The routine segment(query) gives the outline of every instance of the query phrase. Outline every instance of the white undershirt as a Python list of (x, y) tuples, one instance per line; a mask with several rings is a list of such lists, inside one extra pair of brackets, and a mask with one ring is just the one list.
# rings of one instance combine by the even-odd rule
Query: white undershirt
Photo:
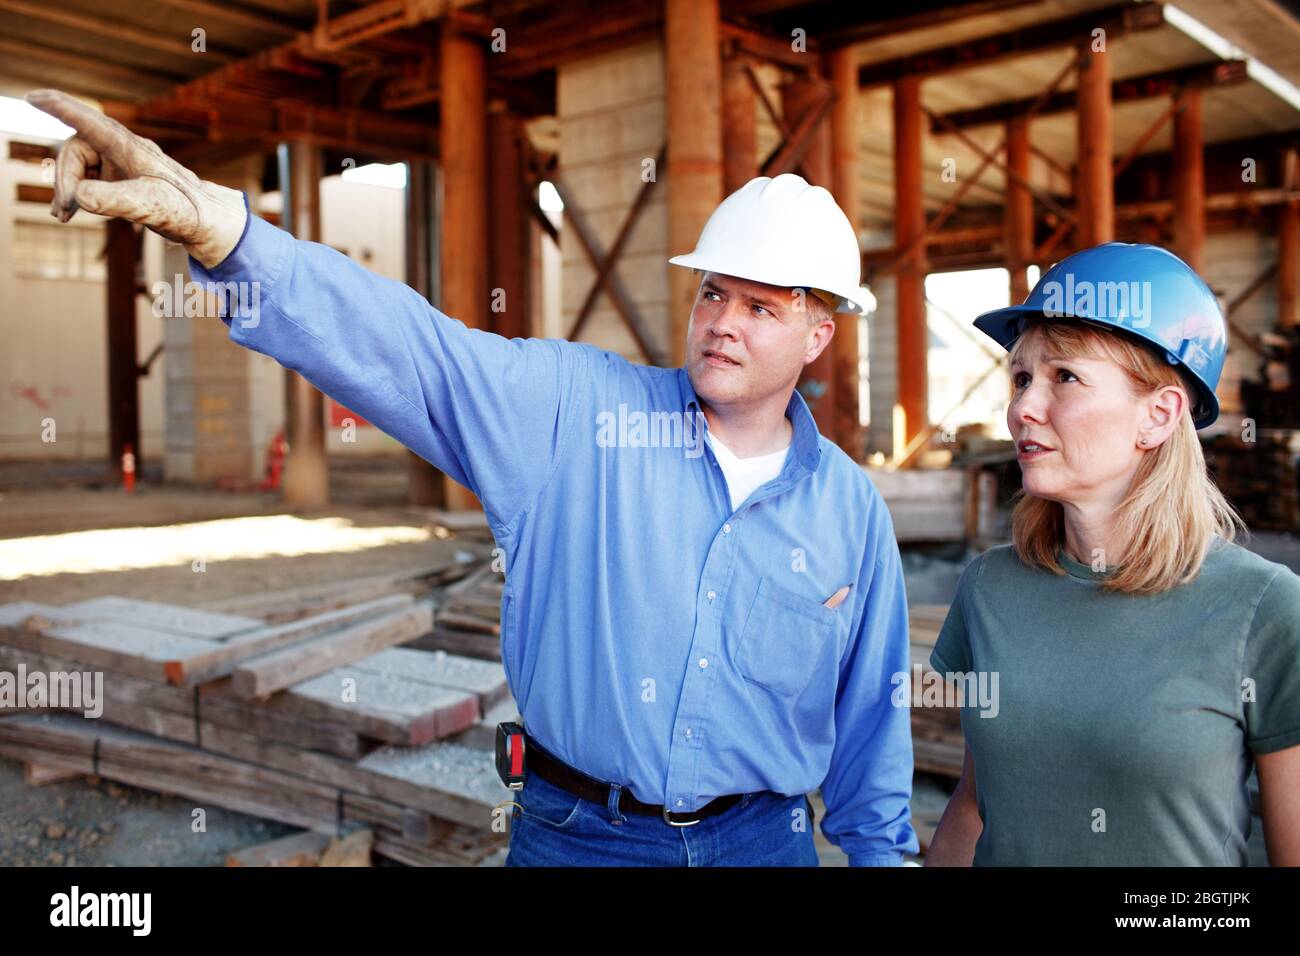
[(789, 446), (772, 453), (746, 458), (739, 458), (706, 430), (705, 437), (713, 451), (726, 480), (731, 501), (732, 511), (736, 510), (756, 489), (776, 477), (782, 470)]

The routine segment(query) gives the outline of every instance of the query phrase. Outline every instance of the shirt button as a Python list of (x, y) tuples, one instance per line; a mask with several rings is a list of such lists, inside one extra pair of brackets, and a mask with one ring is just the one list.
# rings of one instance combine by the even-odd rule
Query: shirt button
[(724, 534), (729, 534), (731, 530), (731, 526), (730, 523), (725, 523), (722, 530)]
[(682, 806), (684, 805), (684, 801), (680, 799), (676, 800), (676, 806)]
[(707, 592), (707, 598), (711, 603), (716, 597), (716, 592), (712, 590)]
[(698, 663), (700, 668), (707, 668), (708, 664), (707, 658), (701, 658)]
[(685, 728), (685, 735), (688, 739), (693, 736), (693, 730), (690, 728)]

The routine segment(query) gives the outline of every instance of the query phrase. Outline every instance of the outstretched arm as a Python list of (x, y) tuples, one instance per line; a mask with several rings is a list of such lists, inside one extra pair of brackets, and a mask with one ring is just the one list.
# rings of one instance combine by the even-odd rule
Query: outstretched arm
[(59, 153), (52, 214), (66, 222), (79, 208), (140, 223), (187, 248), (194, 280), (222, 285), (223, 314), (233, 341), (274, 358), (474, 491), (498, 528), (507, 530), (544, 487), (558, 461), (587, 379), (591, 348), (552, 340), (508, 339), (468, 327), (434, 308), (411, 288), (368, 271), (325, 245), (296, 239), (247, 212), (242, 193), (204, 181), (117, 122), (57, 91), (37, 91), (27, 99), (78, 130)]

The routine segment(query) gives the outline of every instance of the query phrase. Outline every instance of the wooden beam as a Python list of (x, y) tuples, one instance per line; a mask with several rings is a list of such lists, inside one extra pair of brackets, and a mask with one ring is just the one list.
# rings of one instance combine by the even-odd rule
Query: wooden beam
[(104, 112), (135, 131), (150, 124), (171, 124), (182, 130), (196, 131), (215, 144), (231, 139), (255, 139), (273, 145), (288, 140), (380, 155), (393, 160), (411, 159), (436, 160), (439, 152), (437, 131), (430, 126), (368, 110), (323, 107), (297, 101), (269, 101), (263, 98), (234, 96), (227, 91), (207, 96), (194, 96), (182, 102), (164, 98), (140, 104), (111, 100), (103, 101)]
[[(1164, 70), (1113, 81), (1111, 85), (1111, 100), (1114, 105), (1134, 103), (1176, 94), (1179, 89), (1192, 87), (1212, 88), (1238, 85), (1249, 81), (1245, 60), (1216, 60), (1170, 70)], [(1033, 100), (1017, 99), (971, 109), (954, 111), (938, 116), (932, 129), (937, 131), (940, 124), (965, 129), (986, 125), (1003, 124), (1013, 117), (1024, 114)], [(1072, 112), (1078, 108), (1077, 91), (1070, 90), (1057, 92), (1037, 110), (1040, 116)]]
[(1297, 277), (1300, 272), (1300, 201), (1293, 200), (1278, 207), (1278, 260), (1277, 291), (1279, 315), (1278, 323), (1279, 329), (1289, 329), (1300, 325), (1300, 296), (1297, 291)]
[[(858, 174), (857, 144), (859, 131), (858, 112), (857, 60), (852, 46), (836, 48), (827, 57), (831, 81), (835, 96), (831, 117), (831, 190), (838, 204), (848, 217), (856, 237), (859, 229), (860, 194)], [(865, 453), (861, 423), (859, 318), (855, 314), (841, 313), (836, 316), (836, 331), (831, 343), (834, 410), (831, 438), (854, 460), (862, 461)]]
[(1004, 210), (1004, 240), (1011, 304), (1021, 304), (1029, 294), (1027, 268), (1033, 261), (1034, 220), (1033, 197), (1027, 186), (1030, 160), (1029, 123), (1022, 115), (1008, 121), (1006, 129), (1006, 154), (1008, 171), (1007, 194)]
[(249, 9), (233, 6), (227, 3), (217, 3), (206, 0), (159, 0), (162, 4), (204, 17), (273, 36), (287, 37), (311, 27), (310, 22), (300, 20), (282, 12), (272, 16)]
[[(444, 22), (440, 37), (441, 109), (443, 200), (440, 246), (442, 275), (442, 311), (473, 328), (488, 327), (488, 226), (486, 52), (481, 41)], [(454, 511), (477, 507), (477, 502), (468, 490), (448, 479), (447, 503)]]
[(920, 79), (915, 75), (907, 75), (894, 82), (893, 113), (895, 200), (895, 247), (912, 251), (899, 262), (896, 277), (897, 323), (897, 407), (902, 413), (902, 433), (893, 435), (895, 445), (911, 443), (926, 428), (928, 339), (924, 293), (924, 280), (926, 272), (924, 237), (926, 227), (921, 183), (923, 115), (920, 97)]
[(728, 195), (737, 190), (757, 174), (757, 100), (750, 78), (750, 65), (743, 56), (735, 55), (724, 60), (722, 94), (724, 149), (724, 194)]
[[(144, 29), (110, 21), (98, 16), (80, 14), (61, 9), (56, 5), (25, 0), (0, 0), (0, 10), (65, 27), (83, 36), (97, 39), (101, 44), (126, 44), (193, 60), (196, 56), (191, 46), (192, 41), (187, 33), (184, 37), (168, 36), (161, 31)], [(233, 59), (232, 55), (209, 48), (202, 56), (205, 63), (228, 63)]]
[[(721, 77), (719, 0), (664, 0), (664, 39), (667, 119), (668, 235), (669, 253), (676, 255), (693, 250), (704, 224), (723, 199)], [(670, 269), (669, 345), (672, 364), (683, 363), (688, 324), (699, 280), (691, 269)]]
[(26, 40), (18, 41), (0, 38), (0, 53), (16, 57), (98, 75), (130, 84), (148, 84), (159, 87), (165, 87), (186, 77), (182, 74), (167, 70), (153, 69), (146, 70), (71, 53)]
[(1095, 10), (1081, 15), (1037, 24), (1000, 34), (961, 42), (950, 46), (928, 50), (890, 60), (862, 65), (859, 71), (859, 83), (863, 86), (874, 86), (893, 82), (901, 76), (928, 76), (995, 63), (1007, 59), (1070, 46), (1083, 39), (1091, 40), (1092, 30), (1103, 29), (1109, 42), (1126, 33), (1159, 28), (1164, 25), (1162, 3), (1124, 4)]
[[(765, 165), (764, 173), (772, 176), (789, 170), (789, 165), (797, 153), (810, 183), (829, 189), (833, 187), (832, 141), (830, 123), (822, 121), (831, 114), (836, 91), (823, 79), (815, 75), (797, 74), (781, 86), (784, 117), (795, 127), (790, 139), (777, 150), (777, 156), (789, 157), (776, 169)], [(828, 345), (816, 359), (802, 370), (798, 386), (822, 434), (834, 441), (836, 437), (835, 365), (833, 347)]]
[[(409, 163), (405, 196), (405, 282), (435, 306), (440, 298), (438, 291), (438, 250), (436, 225), (434, 221), (436, 184), (433, 166), (427, 162), (416, 161)], [(440, 471), (413, 451), (406, 452), (407, 474), (407, 503), (419, 507), (445, 507), (445, 484)]]
[(529, 187), (524, 156), (525, 136), (519, 117), (501, 108), (490, 110), (488, 118), (488, 150), (491, 186), (489, 190), (490, 256), (490, 285), (493, 291), (488, 314), (492, 331), (507, 338), (527, 338), (531, 333), (530, 305), (531, 301), (529, 255), (530, 222), (526, 204)]
[(137, 359), (136, 274), (140, 251), (140, 237), (131, 223), (122, 219), (109, 219), (105, 230), (107, 343), (108, 359), (107, 379), (108, 387), (109, 465), (121, 479), (123, 454), (129, 447), (135, 457), (136, 474), (140, 472), (143, 459), (140, 441), (140, 421)]
[(1079, 244), (1085, 248), (1113, 240), (1114, 235), (1113, 134), (1110, 98), (1110, 61), (1108, 52), (1091, 50), (1091, 39), (1080, 43), (1077, 127), (1078, 157), (1077, 213)]
[(1190, 88), (1181, 92), (1175, 100), (1173, 159), (1174, 199), (1174, 251), (1198, 273), (1204, 269), (1205, 215), (1204, 155), (1202, 133), (1201, 89)]

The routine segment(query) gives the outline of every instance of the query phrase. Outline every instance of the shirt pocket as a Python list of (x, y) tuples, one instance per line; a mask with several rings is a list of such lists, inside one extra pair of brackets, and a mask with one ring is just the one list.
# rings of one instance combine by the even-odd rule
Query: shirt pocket
[(788, 590), (766, 576), (761, 581), (741, 636), (736, 667), (746, 680), (781, 695), (796, 697), (806, 689), (819, 664), (834, 640), (834, 627), (839, 611)]

